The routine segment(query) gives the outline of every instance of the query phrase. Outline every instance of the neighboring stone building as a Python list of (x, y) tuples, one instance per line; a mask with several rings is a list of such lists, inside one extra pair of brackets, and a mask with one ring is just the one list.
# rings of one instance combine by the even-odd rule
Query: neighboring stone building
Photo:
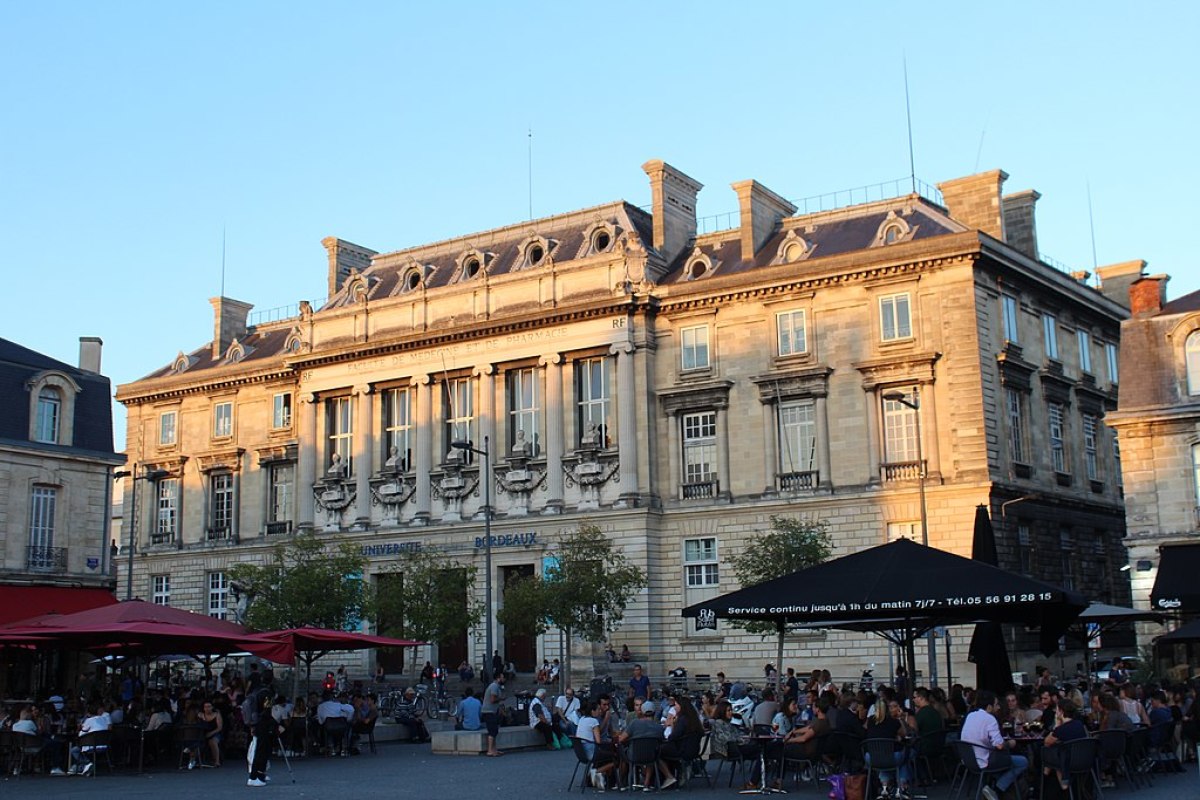
[[(80, 366), (76, 368), (0, 338), (0, 470), (0, 625), (48, 613), (68, 613), (115, 602), (107, 536), (113, 469), (125, 459), (113, 450), (110, 381), (100, 374), (101, 340), (91, 337), (80, 338)], [(29, 654), (15, 653), (0, 677), (0, 688), (9, 696), (21, 696), (33, 686)], [(40, 678), (49, 682), (61, 676), (57, 664), (45, 660)]]
[[(732, 184), (741, 208), (738, 228), (698, 234), (696, 181), (660, 161), (646, 163), (653, 199), (651, 212), (618, 202), (382, 255), (336, 238), (326, 239), (330, 298), (317, 309), (303, 302), (289, 318), (248, 326), (246, 303), (214, 297), (214, 340), (117, 392), (129, 411), (128, 454), (137, 467), (164, 471), (137, 514), (151, 542), (136, 566), (136, 593), (195, 610), (226, 614), (230, 564), (263, 558), (270, 546), (303, 529), (362, 545), (377, 576), (406, 548), (441, 547), (482, 568), (483, 498), (480, 457), (450, 445), (461, 440), (492, 453), (496, 604), (509, 577), (537, 573), (563, 531), (594, 521), (646, 572), (651, 584), (630, 608), (614, 643), (625, 644), (657, 674), (682, 662), (696, 671), (754, 675), (774, 649), (728, 626), (701, 632), (678, 615), (682, 606), (736, 587), (725, 559), (778, 514), (826, 521), (841, 554), (903, 536), (920, 537), (919, 478), (926, 467), (930, 544), (969, 555), (976, 504), (990, 506), (1005, 565), (1112, 601), (1128, 602), (1118, 468), (1103, 417), (1113, 406), (1120, 305), (1037, 257), (1033, 191), (1003, 196), (1004, 172), (994, 171), (942, 183), (943, 207), (932, 190), (809, 214), (753, 180)], [(794, 638), (788, 653), (846, 675), (888, 658), (878, 639), (805, 633)], [(533, 641), (499, 631), (498, 646), (522, 668), (559, 653), (557, 631)], [(442, 662), (483, 659), (482, 628), (442, 644)], [(1025, 668), (1032, 664), (1031, 642), (1014, 632)], [(965, 669), (965, 637), (956, 637), (956, 674)]]
[[(1122, 375), (1117, 412), (1106, 420), (1120, 438), (1127, 518), (1126, 544), (1129, 550), (1134, 602), (1140, 607), (1151, 607), (1151, 592), (1160, 576), (1160, 549), (1163, 572), (1173, 572), (1184, 581), (1184, 588), (1157, 586), (1157, 610), (1200, 614), (1200, 605), (1181, 596), (1197, 594), (1195, 586), (1200, 570), (1200, 421), (1200, 291), (1166, 302), (1166, 275), (1143, 276), (1143, 262), (1131, 262), (1119, 288), (1127, 292), (1132, 316), (1121, 325), (1121, 353)], [(1162, 631), (1158, 626), (1142, 626), (1141, 644)]]

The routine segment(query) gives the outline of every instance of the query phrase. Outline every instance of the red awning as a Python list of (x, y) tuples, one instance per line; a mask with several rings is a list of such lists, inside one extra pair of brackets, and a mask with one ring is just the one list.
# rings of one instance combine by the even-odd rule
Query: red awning
[(68, 614), (113, 604), (117, 601), (112, 591), (106, 589), (15, 585), (0, 585), (0, 626), (48, 614)]

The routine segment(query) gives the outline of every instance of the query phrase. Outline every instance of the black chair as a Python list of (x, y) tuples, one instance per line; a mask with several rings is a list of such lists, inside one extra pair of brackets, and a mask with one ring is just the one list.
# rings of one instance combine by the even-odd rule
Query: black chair
[(205, 753), (208, 746), (205, 726), (197, 724), (183, 724), (176, 727), (175, 732), (175, 741), (178, 752), (177, 768), (181, 769), (193, 763), (199, 766), (203, 766), (205, 762)]
[[(819, 755), (804, 755), (802, 745), (792, 744), (785, 744), (780, 759), (779, 777), (782, 782), (790, 768), (793, 776), (793, 785), (797, 785), (801, 782), (803, 774), (807, 776), (804, 781), (811, 780), (815, 782), (820, 778), (822, 762)], [(813, 752), (817, 754), (821, 753), (828, 735), (816, 737)]]
[(101, 730), (82, 734), (77, 741), (81, 759), (90, 759), (91, 769), (87, 771), (91, 777), (95, 777), (99, 770), (102, 758), (110, 773), (112, 772), (112, 763), (110, 757), (112, 734), (111, 730)]
[(348, 755), (346, 742), (349, 729), (349, 721), (340, 716), (327, 718), (323, 724), (326, 749), (329, 755)]
[(1128, 755), (1130, 761), (1134, 766), (1134, 774), (1140, 782), (1151, 787), (1154, 787), (1153, 770), (1155, 763), (1151, 755), (1150, 741), (1149, 737), (1150, 729), (1145, 727), (1138, 727), (1129, 732)]
[[(917, 768), (923, 765), (929, 783), (936, 783), (935, 764), (940, 764), (942, 768), (942, 774), (945, 775), (947, 748), (947, 731), (943, 728), (922, 735), (918, 738), (915, 764)], [(920, 780), (920, 773), (919, 768), (915, 773), (916, 777)]]
[[(1059, 770), (1067, 781), (1067, 792), (1069, 800), (1086, 797), (1083, 791), (1086, 779), (1091, 779), (1093, 792), (1091, 796), (1098, 800), (1102, 800), (1102, 792), (1098, 770), (1101, 740), (1089, 737), (1056, 744), (1052, 747), (1043, 749), (1043, 764)], [(1046, 775), (1043, 771), (1039, 796), (1044, 797)], [(1052, 750), (1056, 754), (1048, 759)]]
[(1150, 744), (1150, 755), (1155, 763), (1155, 767), (1165, 772), (1183, 772), (1175, 750), (1175, 735), (1176, 721), (1173, 719), (1162, 723), (1155, 724), (1149, 729), (1148, 740)]
[(872, 778), (879, 778), (882, 787), (884, 781), (880, 774), (890, 772), (895, 773), (897, 787), (899, 783), (899, 776), (898, 772), (900, 763), (896, 755), (897, 742), (893, 739), (883, 738), (871, 738), (863, 741), (861, 746), (864, 760), (867, 770), (866, 790), (869, 796), (874, 796)]
[(730, 773), (728, 786), (732, 787), (735, 774), (739, 770), (743, 783), (747, 780), (747, 776), (745, 764), (747, 759), (742, 750), (741, 746), (736, 742), (729, 742), (726, 747), (726, 753), (723, 757), (719, 757), (718, 768), (712, 780), (717, 781), (726, 763), (730, 765)]
[(42, 738), (36, 734), (13, 731), (10, 746), (10, 762), (15, 761), (16, 765), (12, 770), (12, 774), (17, 777), (28, 768), (31, 772), (35, 766), (43, 768), (46, 743)]
[(588, 755), (582, 739), (576, 736), (569, 737), (572, 744), (572, 749), (576, 758), (575, 766), (567, 788), (570, 791), (581, 766), (583, 767), (583, 779), (581, 779), (581, 794), (587, 785), (587, 780), (593, 765), (593, 756)]
[(681, 745), (680, 775), (678, 779), (681, 786), (686, 786), (693, 777), (699, 776), (703, 777), (709, 787), (712, 788), (712, 781), (707, 771), (707, 762), (702, 756), (705, 750), (710, 734), (695, 733), (683, 738)]
[(13, 765), (13, 750), (15, 745), (14, 738), (15, 734), (10, 729), (0, 728), (0, 769), (5, 777), (12, 773)]
[(828, 745), (830, 754), (834, 756), (836, 760), (835, 771), (848, 774), (861, 772), (863, 767), (862, 754), (862, 738), (846, 731), (833, 730), (829, 735)]
[(1001, 775), (1008, 771), (1010, 767), (1005, 765), (988, 765), (980, 768), (976, 755), (976, 749), (988, 751), (989, 759), (993, 748), (959, 740), (954, 742), (954, 751), (960, 762), (963, 772), (962, 782), (954, 797), (965, 788), (969, 780), (973, 777), (977, 779), (976, 786), (973, 796), (974, 800), (978, 800), (982, 793), (983, 786), (993, 777)]
[(628, 785), (631, 790), (635, 787), (642, 788), (641, 784), (635, 779), (640, 769), (650, 768), (650, 784), (657, 789), (661, 784), (657, 766), (659, 749), (663, 742), (661, 736), (632, 738), (627, 741), (625, 755), (628, 768)]
[(1109, 729), (1098, 732), (1100, 766), (1110, 768), (1115, 782), (1119, 778), (1123, 778), (1129, 781), (1132, 788), (1137, 788), (1136, 773), (1129, 758), (1129, 735), (1126, 731), (1118, 729)]

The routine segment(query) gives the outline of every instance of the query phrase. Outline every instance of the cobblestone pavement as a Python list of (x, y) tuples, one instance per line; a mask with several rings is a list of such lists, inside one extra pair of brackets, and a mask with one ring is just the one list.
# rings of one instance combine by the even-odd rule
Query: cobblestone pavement
[[(346, 758), (292, 759), (294, 784), (282, 759), (272, 761), (272, 784), (264, 788), (247, 788), (245, 762), (228, 761), (222, 768), (191, 771), (151, 770), (141, 776), (121, 771), (92, 778), (27, 775), (17, 779), (10, 776), (0, 781), (0, 796), (8, 800), (60, 798), (182, 800), (261, 796), (268, 798), (369, 798), (522, 797), (565, 796), (575, 760), (571, 752), (532, 751), (509, 753), (500, 758), (432, 755), (428, 745), (380, 743), (377, 754)], [(1186, 774), (1156, 775), (1154, 788), (1135, 792), (1125, 786), (1104, 792), (1104, 800), (1181, 800), (1200, 797), (1200, 777), (1193, 762)], [(734, 797), (737, 790), (725, 787), (727, 771), (722, 773), (720, 786), (710, 790), (695, 779), (685, 791), (699, 796)], [(807, 800), (825, 800), (827, 786), (802, 785), (790, 793)], [(948, 786), (942, 784), (928, 790), (930, 800), (949, 800)], [(572, 792), (579, 797), (578, 782)], [(589, 789), (584, 796), (598, 794)], [(621, 796), (611, 791), (606, 796)]]

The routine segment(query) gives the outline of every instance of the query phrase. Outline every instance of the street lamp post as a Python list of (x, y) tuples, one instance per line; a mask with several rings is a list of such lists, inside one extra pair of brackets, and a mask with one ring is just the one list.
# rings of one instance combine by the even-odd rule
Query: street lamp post
[(492, 547), (491, 524), (492, 515), (491, 492), (491, 469), (489, 447), (489, 437), (484, 435), (482, 449), (475, 448), (469, 441), (452, 441), (450, 447), (480, 455), (485, 459), (483, 468), (485, 513), (484, 520), (485, 580), (485, 652), (482, 668), (482, 677), (485, 684), (489, 683), (492, 677), (490, 668), (494, 644), (493, 639), (493, 626)]
[[(916, 453), (918, 469), (919, 508), (922, 545), (929, 546), (926, 492), (926, 467), (923, 454), (922, 417), (919, 388), (914, 386), (911, 401), (908, 394), (900, 391), (893, 391), (883, 394), (884, 399), (899, 403), (915, 412)], [(927, 641), (930, 685), (935, 685), (937, 681), (936, 643), (934, 633), (931, 629), (927, 634)]]
[(128, 547), (128, 559), (126, 589), (126, 600), (132, 600), (134, 558), (139, 514), (139, 508), (137, 502), (139, 480), (152, 481), (157, 480), (168, 475), (167, 471), (146, 469), (141, 476), (137, 475), (138, 466), (134, 465), (131, 471), (125, 470), (114, 472), (113, 476), (114, 480), (132, 476), (133, 484), (131, 501), (132, 513), (130, 523), (130, 533)]

